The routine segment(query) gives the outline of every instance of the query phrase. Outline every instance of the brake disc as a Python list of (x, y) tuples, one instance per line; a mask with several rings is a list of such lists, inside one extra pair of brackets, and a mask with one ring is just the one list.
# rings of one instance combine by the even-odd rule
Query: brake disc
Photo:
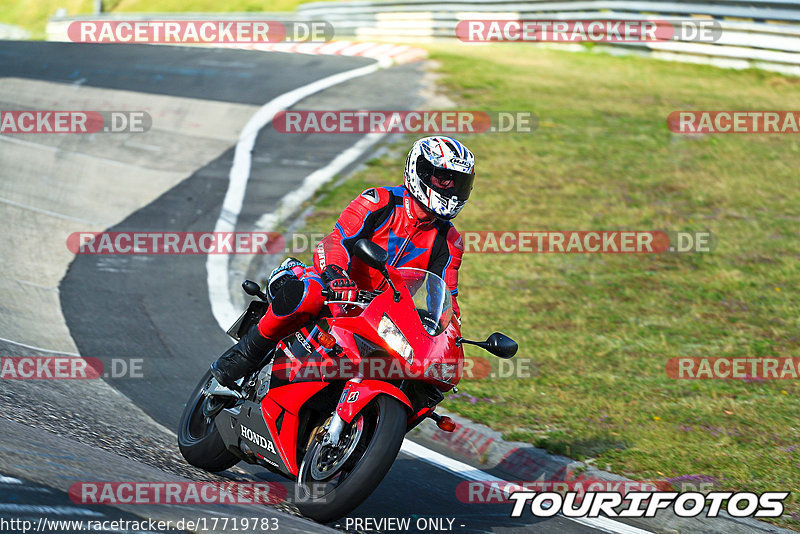
[(338, 446), (322, 445), (317, 447), (311, 460), (310, 471), (311, 476), (315, 480), (321, 481), (329, 478), (338, 471), (350, 457), (358, 444), (363, 433), (364, 421), (363, 417), (360, 417), (353, 425), (349, 425), (347, 429), (340, 438)]

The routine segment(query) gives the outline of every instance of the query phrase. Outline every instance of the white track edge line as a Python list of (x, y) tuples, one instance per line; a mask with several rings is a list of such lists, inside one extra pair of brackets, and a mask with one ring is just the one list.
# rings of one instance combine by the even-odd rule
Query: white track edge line
[[(469, 465), (427, 448), (406, 438), (401, 446), (401, 451), (422, 461), (447, 471), (463, 479), (482, 482), (509, 482)], [(653, 534), (648, 531), (604, 517), (594, 518), (576, 518), (559, 515), (564, 518), (611, 534)]]
[[(235, 229), (242, 207), (251, 169), (252, 153), (259, 131), (273, 120), (276, 114), (308, 96), (351, 79), (369, 74), (389, 65), (391, 61), (378, 61), (366, 66), (335, 74), (287, 92), (266, 103), (248, 120), (236, 144), (232, 167), (229, 173), (229, 183), (220, 214), (215, 226), (214, 232), (231, 232)], [(228, 273), (229, 255), (207, 255), (206, 268), (210, 302), (213, 316), (223, 330), (237, 319), (239, 315), (232, 303), (229, 291), (229, 278)]]
[(79, 357), (83, 357), (78, 353), (55, 350), (47, 349), (23, 343), (6, 338), (0, 337), (0, 342), (4, 342), (23, 347), (29, 349), (37, 351), (46, 353), (66, 355), (70, 356)]

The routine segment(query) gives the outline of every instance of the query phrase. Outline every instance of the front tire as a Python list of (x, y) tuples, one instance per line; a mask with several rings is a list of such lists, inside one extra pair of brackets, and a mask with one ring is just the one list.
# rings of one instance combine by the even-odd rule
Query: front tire
[(315, 440), (305, 454), (296, 483), (296, 505), (302, 514), (321, 523), (326, 523), (342, 517), (360, 505), (377, 487), (390, 469), (401, 447), (407, 426), (407, 414), (405, 406), (398, 400), (386, 395), (380, 395), (357, 416), (348, 428), (352, 432), (361, 419), (364, 428), (358, 431), (359, 437), (350, 457), (332, 474), (321, 479), (319, 463), (323, 456), (321, 443)]
[(208, 399), (202, 393), (203, 387), (211, 380), (212, 376), (209, 369), (205, 374), (194, 390), (182, 413), (178, 428), (178, 444), (181, 453), (188, 463), (196, 467), (212, 472), (220, 472), (236, 465), (240, 459), (228, 451), (214, 423), (213, 417), (207, 417), (203, 412), (204, 407), (208, 408), (208, 402), (223, 402), (218, 399)]

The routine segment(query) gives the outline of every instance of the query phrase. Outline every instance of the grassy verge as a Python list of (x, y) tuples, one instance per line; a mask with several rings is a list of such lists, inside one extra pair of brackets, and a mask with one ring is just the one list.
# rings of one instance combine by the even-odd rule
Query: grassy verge
[[(800, 404), (798, 381), (676, 381), (665, 376), (665, 361), (677, 356), (800, 356), (800, 249), (797, 235), (800, 228), (800, 141), (791, 135), (725, 135), (690, 138), (670, 134), (664, 120), (671, 111), (685, 109), (799, 109), (798, 80), (758, 71), (735, 71), (627, 57), (571, 53), (512, 45), (482, 47), (434, 46), (431, 56), (441, 62), (442, 85), (463, 109), (536, 111), (541, 125), (535, 134), (485, 134), (462, 137), (478, 157), (478, 176), (472, 200), (456, 221), (460, 230), (606, 230), (621, 229), (711, 230), (720, 241), (714, 253), (657, 255), (473, 254), (465, 256), (459, 283), (465, 335), (479, 338), (498, 328), (520, 341), (520, 358), (532, 359), (536, 372), (531, 378), (463, 381), (462, 395), (446, 400), (447, 408), (502, 430), (507, 438), (525, 441), (642, 480), (700, 475), (720, 489), (800, 491), (800, 431), (796, 418)], [(367, 186), (399, 183), (408, 140), (393, 157), (384, 157), (340, 186), (327, 191), (308, 223), (312, 231), (329, 231), (344, 205)], [(798, 527), (800, 504), (793, 494), (781, 524)], [(485, 357), (480, 351), (468, 350), (468, 356)]]
[(0, 0), (0, 23), (8, 24), (22, 27), (30, 32), (33, 39), (44, 39), (47, 20), (55, 15), (57, 9), (64, 7), (69, 15), (93, 13), (93, 0)]

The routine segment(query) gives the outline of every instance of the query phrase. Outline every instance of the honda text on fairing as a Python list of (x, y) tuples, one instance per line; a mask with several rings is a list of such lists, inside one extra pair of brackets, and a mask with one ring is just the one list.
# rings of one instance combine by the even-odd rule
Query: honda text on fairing
[[(461, 377), (464, 359), (462, 343), (473, 343), (500, 357), (509, 359), (518, 351), (516, 342), (497, 332), (481, 343), (460, 338), (460, 327), (454, 316), (451, 292), (441, 277), (423, 269), (387, 266), (388, 252), (368, 239), (360, 239), (354, 247), (354, 255), (381, 275), (384, 282), (374, 291), (358, 291), (353, 300), (331, 300), (335, 292), (325, 289), (326, 304), (320, 316), (280, 341), (261, 364), (230, 388), (221, 385), (210, 371), (201, 379), (185, 408), (180, 421), (178, 437), (181, 452), (190, 464), (212, 472), (226, 470), (241, 461), (259, 465), (295, 481), (295, 502), (302, 514), (321, 522), (332, 521), (352, 511), (370, 495), (392, 466), (407, 432), (429, 416), (444, 430), (453, 431), (456, 424), (434, 412), (444, 393), (454, 389)], [(266, 310), (268, 298), (255, 283), (247, 281), (242, 285), (248, 294), (258, 296), (228, 332), (236, 339), (254, 325)]]

